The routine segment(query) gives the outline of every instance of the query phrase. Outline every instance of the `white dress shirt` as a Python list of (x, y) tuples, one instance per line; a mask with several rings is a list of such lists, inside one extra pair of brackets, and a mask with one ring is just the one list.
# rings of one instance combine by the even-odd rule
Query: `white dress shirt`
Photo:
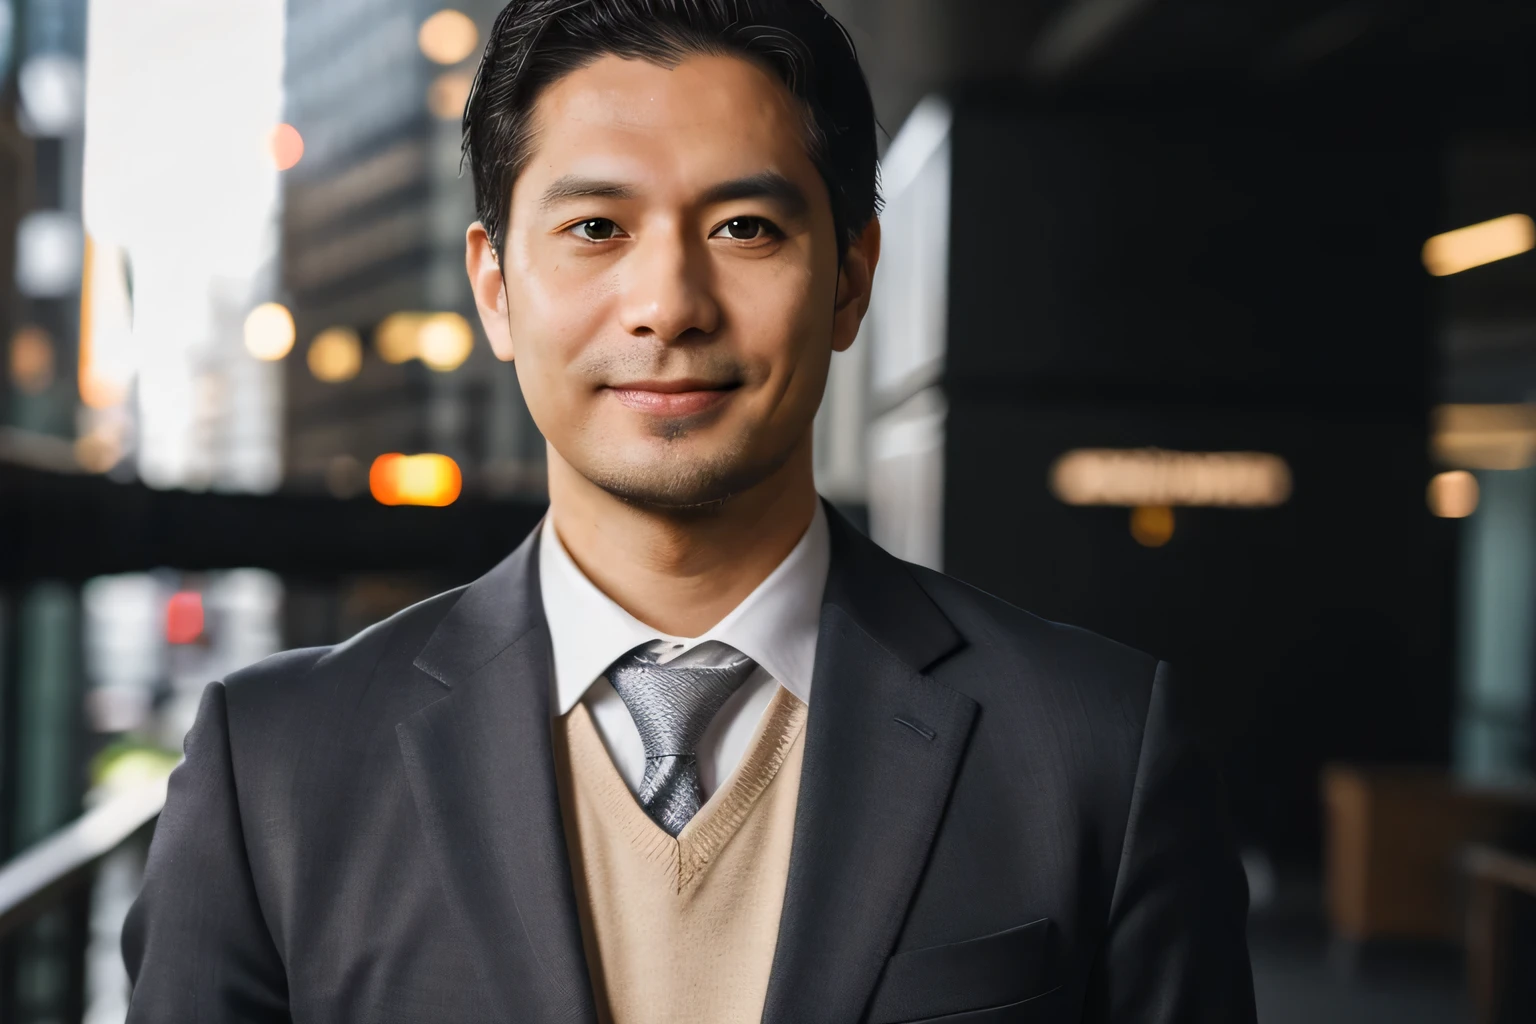
[(762, 715), (779, 685), (809, 705), (822, 598), (830, 562), (830, 538), (824, 510), (818, 500), (812, 522), (793, 550), (741, 603), (707, 633), (695, 638), (674, 637), (643, 624), (598, 589), (575, 564), (559, 539), (551, 516), (544, 520), (538, 545), (541, 594), (553, 648), (555, 712), (564, 716), (583, 698), (614, 763), (631, 790), (637, 792), (645, 769), (645, 748), (629, 711), (603, 673), (615, 660), (641, 644), (662, 638), (675, 644), (675, 656), (705, 641), (718, 640), (749, 656), (758, 666), (717, 715), (700, 741), (697, 753), (700, 778), (706, 800), (739, 763)]

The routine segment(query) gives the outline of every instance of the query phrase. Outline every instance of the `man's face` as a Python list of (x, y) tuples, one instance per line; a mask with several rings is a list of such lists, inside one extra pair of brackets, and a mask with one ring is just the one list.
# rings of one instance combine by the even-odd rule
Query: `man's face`
[[(866, 304), (871, 257), (856, 253), (853, 279), (839, 264), (828, 191), (807, 153), (804, 117), (790, 93), (769, 73), (740, 58), (697, 56), (671, 68), (609, 56), (554, 83), (536, 101), (531, 158), (513, 186), (502, 260), (506, 307), (481, 284), (476, 289), (487, 331), (503, 357), (512, 356), (531, 415), (558, 457), (595, 485), (627, 500), (656, 507), (681, 508), (718, 501), (755, 486), (807, 447), (834, 348), (848, 347)], [(470, 270), (476, 279), (476, 228), (470, 229)]]

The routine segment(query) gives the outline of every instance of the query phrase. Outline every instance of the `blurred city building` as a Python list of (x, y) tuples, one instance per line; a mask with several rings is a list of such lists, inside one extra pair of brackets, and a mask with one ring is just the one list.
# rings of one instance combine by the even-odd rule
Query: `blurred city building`
[(286, 69), (287, 120), (304, 140), (303, 157), (284, 180), (284, 281), (306, 358), (288, 361), (290, 481), (345, 493), (361, 489), (366, 465), (382, 453), (431, 451), (446, 454), (501, 492), (540, 486), (543, 446), (523, 406), (514, 371), (474, 339), (479, 329), (464, 273), (464, 231), (474, 219), (473, 194), (460, 173), (460, 119), (478, 57), (481, 32), (495, 12), (489, 3), (423, 20), (431, 12), (413, 0), (291, 2)]
[[(883, 124), (884, 256), (864, 337), (835, 361), (816, 435), (818, 484), (889, 548), (1048, 616), (1086, 626), (1174, 661), (1188, 680), (1210, 751), (1223, 765), (1253, 895), (1256, 966), (1265, 1021), (1529, 1021), (1536, 898), (1536, 210), (1536, 8), (1500, 0), (827, 0), (861, 49)], [(485, 345), (463, 273), (463, 231), (475, 216), (458, 123), (497, 0), (241, 0), (0, 0), (0, 862), (0, 1021), (121, 1021), (127, 993), (116, 938), (138, 880), (146, 825), (204, 683), (275, 650), (335, 641), (493, 565), (542, 514), (544, 448), (515, 376)]]

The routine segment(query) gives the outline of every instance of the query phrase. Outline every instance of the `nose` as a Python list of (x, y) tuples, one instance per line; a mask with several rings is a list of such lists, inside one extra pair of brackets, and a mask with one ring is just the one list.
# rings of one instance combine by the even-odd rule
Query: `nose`
[(712, 291), (708, 254), (703, 244), (691, 244), (681, 231), (652, 230), (634, 247), (625, 261), (619, 314), (623, 328), (633, 336), (652, 338), (665, 345), (713, 334), (719, 328), (721, 312)]

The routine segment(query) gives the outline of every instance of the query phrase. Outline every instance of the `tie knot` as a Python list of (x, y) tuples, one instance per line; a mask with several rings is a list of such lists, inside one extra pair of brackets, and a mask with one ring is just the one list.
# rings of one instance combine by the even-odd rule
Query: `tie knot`
[(694, 756), (696, 746), (716, 714), (753, 671), (756, 662), (728, 645), (710, 640), (664, 662), (673, 645), (660, 640), (638, 646), (619, 659), (608, 669), (608, 678), (630, 712), (643, 741), (648, 759), (663, 756)]

